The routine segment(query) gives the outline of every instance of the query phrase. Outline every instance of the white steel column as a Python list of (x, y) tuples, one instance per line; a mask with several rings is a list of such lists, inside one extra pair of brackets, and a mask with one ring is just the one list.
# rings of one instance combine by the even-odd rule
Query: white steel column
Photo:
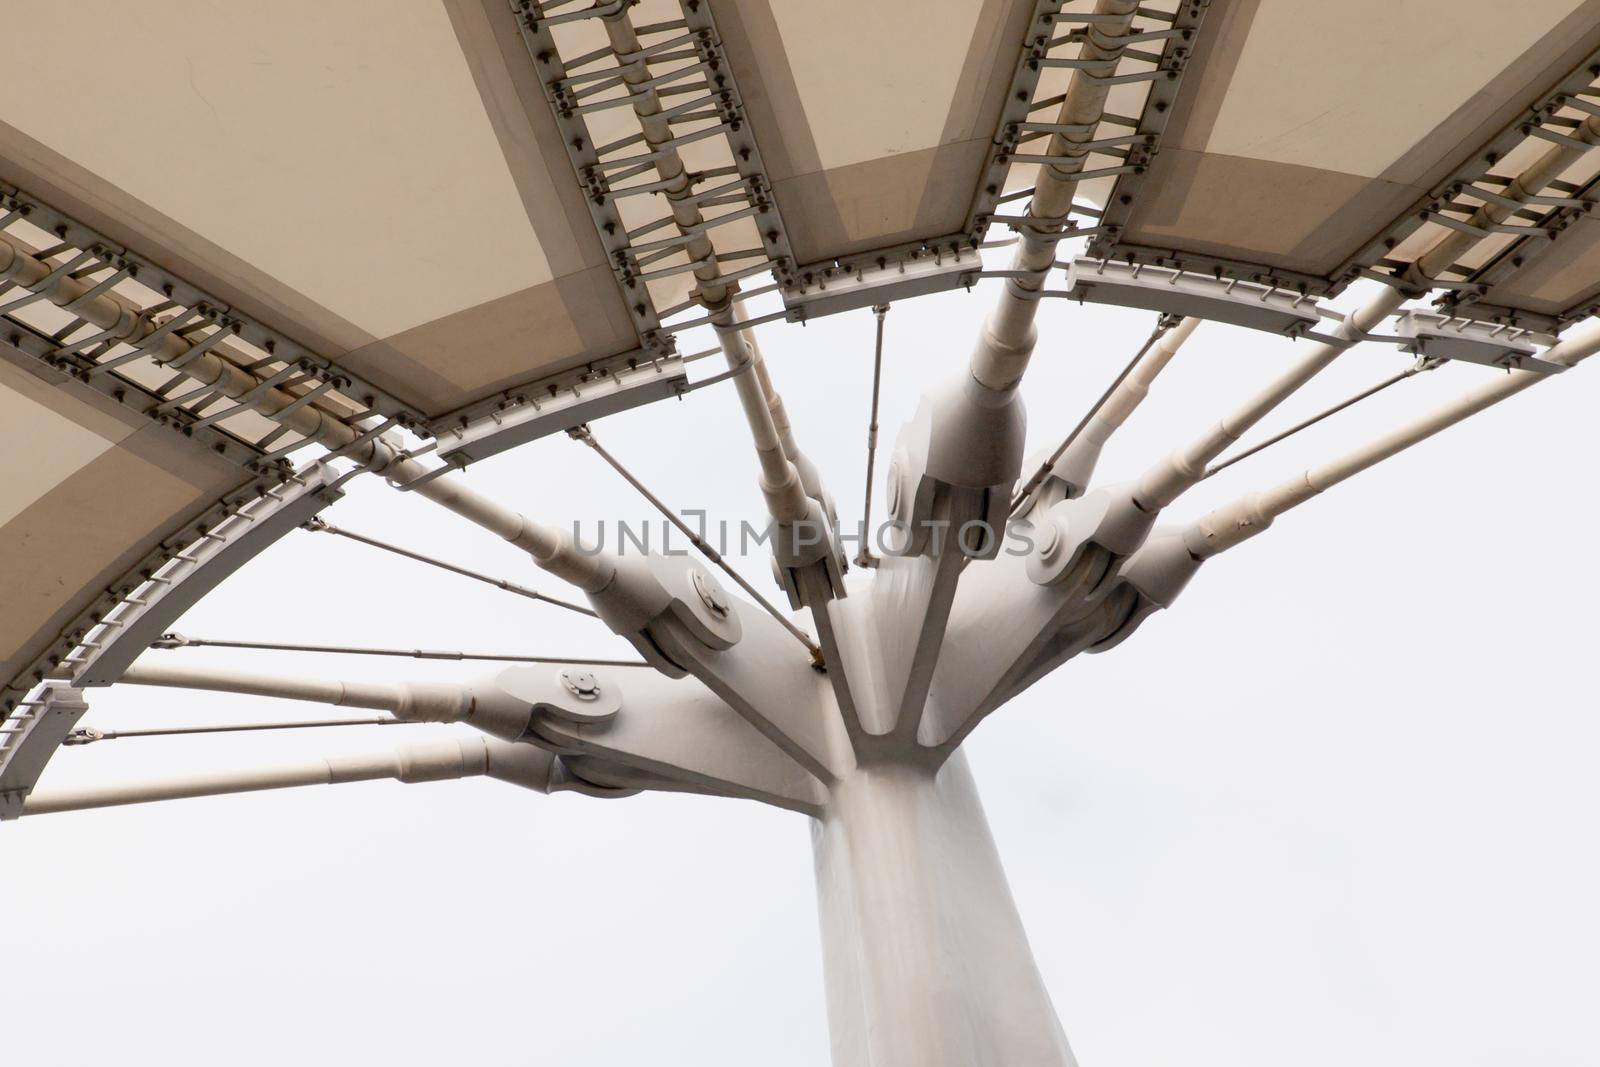
[(937, 770), (910, 762), (863, 765), (834, 788), (826, 812), (812, 827), (833, 1067), (1070, 1067), (1076, 1063), (1036, 966), (963, 753), (958, 751)]

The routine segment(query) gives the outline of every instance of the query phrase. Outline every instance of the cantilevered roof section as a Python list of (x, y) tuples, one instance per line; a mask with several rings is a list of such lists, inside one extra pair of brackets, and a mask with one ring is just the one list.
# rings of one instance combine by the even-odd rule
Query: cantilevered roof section
[[(7, 13), (8, 57), (0, 76), (0, 408), (9, 440), (0, 492), (1, 681), (13, 695), (101, 604), (280, 478), (303, 438), (155, 358), (163, 338), (216, 357), (371, 437), (395, 425), (438, 438), (438, 457), (462, 466), (543, 434), (688, 387), (678, 337), (713, 317), (706, 302), (776, 292), (782, 308), (759, 316), (799, 319), (970, 284), (985, 273), (975, 248), (1007, 227), (1089, 244), (1089, 254), (1327, 294), (1365, 274), (1436, 294), (1450, 313), (1553, 332), (1600, 305), (1600, 223), (1590, 219), (1600, 142), (1600, 0), (1148, 0), (1109, 61), (1085, 46), (1109, 17), (1088, 0), (403, 0), (377, 5), (298, 0), (211, 5), (154, 0), (138, 4), (24, 4)], [(1027, 201), (1040, 166), (1076, 176), (1072, 218), (1032, 218)], [(1069, 79), (1082, 75), (1108, 85), (1105, 107), (1081, 130), (1058, 119)], [(1512, 186), (1553, 143), (1575, 162), (1534, 189)], [(1463, 228), (1475, 238), (1457, 259), (1419, 270), (1420, 257)], [(107, 321), (83, 310), (94, 296), (117, 301)]]
[(1273, 275), (1318, 292), (1337, 287), (1376, 262), (1418, 225), (1415, 210), (1457, 173), (1482, 173), (1496, 160), (1479, 156), (1600, 46), (1600, 4), (1575, 0), (1461, 0), (1399, 4), (1380, 0), (1212, 3), (1150, 167), (1120, 218), (1122, 231), (1099, 249), (1146, 260), (1163, 254), (1196, 269), (1239, 275)]
[(257, 481), (257, 474), (213, 452), (203, 434), (198, 441), (141, 416), (84, 385), (31, 372), (10, 359), (0, 358), (0, 422), (6, 441), (0, 472), (0, 631), (0, 697), (13, 702), (50, 664), (36, 662), (109, 588), (123, 581), (167, 539), (206, 515), (219, 501)]
[[(8, 17), (8, 37), (38, 46), (12, 48), (1, 76), (0, 178), (81, 219), (434, 416), (536, 375), (639, 348), (638, 324), (623, 300), (508, 4), (406, 0), (379, 6), (295, 0), (262, 4), (203, 6), (155, 0), (137, 5), (29, 5)], [(63, 49), (73, 56), (73, 70), (105, 73), (83, 81), (64, 79)]]

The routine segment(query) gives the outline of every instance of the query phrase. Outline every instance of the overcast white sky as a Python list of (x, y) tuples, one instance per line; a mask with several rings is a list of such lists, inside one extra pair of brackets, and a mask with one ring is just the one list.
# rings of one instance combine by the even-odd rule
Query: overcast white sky
[[(1109, 655), (1078, 658), (986, 722), (967, 746), (1038, 960), (1083, 1067), (1600, 1064), (1600, 863), (1594, 846), (1600, 789), (1594, 638), (1598, 368), (1583, 368), (1539, 388), (1319, 498), (1201, 571), (1180, 603)], [(371, 783), (34, 818), (0, 827), (0, 882), (6, 886), (0, 1052), (15, 1065), (377, 1063), (824, 1065), (827, 1043), (806, 819), (755, 804), (664, 795), (606, 802), (472, 781), (411, 786)], [(601, 625), (327, 536), (297, 533), (261, 556), (180, 622), (194, 636), (582, 655), (627, 654)], [(754, 462), (729, 384), (597, 423), (598, 436), (669, 502), (736, 521), (761, 514)], [(864, 310), (809, 325), (763, 327), (762, 343), (801, 436), (849, 518), (859, 515), (873, 317)], [(1206, 324), (1178, 357), (1102, 464), (1103, 483), (1131, 476), (1208, 424), (1296, 354), (1293, 343)], [(220, 738), (130, 739), (60, 752), (40, 788), (384, 747), (456, 727), (404, 726)], [(1027, 385), (1031, 448), (1055, 443), (1149, 331), (1152, 315), (1046, 301)], [(469, 482), (545, 521), (647, 516), (647, 508), (585, 448), (557, 437), (473, 468)], [(982, 289), (898, 305), (889, 313), (881, 463), (923, 385), (962, 371), (987, 300)], [(1416, 379), (1208, 483), (1172, 508), (1180, 519), (1286, 475), (1496, 372), (1463, 365)], [(514, 550), (415, 497), (356, 482), (329, 520), (561, 593)], [(88, 724), (104, 728), (300, 717), (322, 709), (243, 697), (122, 688), (92, 692)], [(493, 666), (187, 650), (149, 658), (361, 678), (469, 678)], [(1410, 357), (1371, 345), (1352, 350), (1257, 436), (1403, 368)], [(750, 559), (744, 571), (767, 589), (766, 560)]]

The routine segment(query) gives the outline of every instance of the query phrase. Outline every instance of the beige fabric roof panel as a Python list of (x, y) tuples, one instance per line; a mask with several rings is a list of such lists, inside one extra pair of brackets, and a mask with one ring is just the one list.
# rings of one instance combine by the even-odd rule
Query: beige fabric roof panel
[[(1534, 0), (1509, 6), (1494, 0), (1420, 0), (1405, 4), (1366, 0), (1330, 5), (1311, 0), (1243, 0), (1211, 7), (1161, 143), (1123, 233), (1123, 244), (1208, 256), (1329, 279), (1362, 247), (1448, 176), (1600, 43), (1600, 1)], [(1418, 43), (1397, 51), (1393, 42)]]
[(0, 124), (0, 174), (369, 379), (429, 414), (437, 414), (544, 372), (627, 351), (638, 344), (508, 5), (489, 0), (325, 4), (311, 0), (197, 7), (174, 0), (142, 4), (30, 5), (9, 23), (17, 40), (68, 41), (81, 61), (110, 71), (139, 56), (139, 96), (113, 105), (93, 83), (64, 91), (52, 48), (16, 50), (0, 74), (7, 124)]
[(6, 434), (5, 462), (0, 467), (0, 603), (0, 687), (9, 682), (51, 644), (59, 632), (107, 587), (163, 539), (216, 501), (254, 480), (248, 471), (216, 457), (166, 427), (149, 422), (72, 380), (56, 386), (0, 359), (0, 423)]
[(751, 121), (795, 255), (802, 265), (960, 232), (964, 228), (1033, 8), (1031, 0), (810, 0), (803, 4), (769, 0), (712, 0), (712, 10)]
[(1484, 298), (1485, 303), (1563, 319), (1573, 315), (1581, 315), (1600, 298), (1600, 222), (1583, 217), (1577, 221), (1550, 246), (1534, 255), (1526, 266), (1512, 273), (1502, 281), (1490, 287)]

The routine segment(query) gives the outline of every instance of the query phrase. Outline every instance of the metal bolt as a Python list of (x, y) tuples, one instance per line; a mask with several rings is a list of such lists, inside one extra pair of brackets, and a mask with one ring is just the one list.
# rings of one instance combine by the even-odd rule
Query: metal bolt
[(589, 701), (597, 700), (601, 693), (601, 687), (592, 672), (577, 670), (565, 670), (560, 673), (560, 681), (566, 690), (580, 700)]
[(1038, 533), (1037, 551), (1041, 560), (1048, 561), (1053, 559), (1060, 545), (1060, 531), (1056, 522), (1047, 519)]
[(720, 619), (728, 616), (731, 607), (721, 589), (707, 573), (701, 570), (695, 570), (692, 575), (692, 584), (702, 603), (714, 616)]

